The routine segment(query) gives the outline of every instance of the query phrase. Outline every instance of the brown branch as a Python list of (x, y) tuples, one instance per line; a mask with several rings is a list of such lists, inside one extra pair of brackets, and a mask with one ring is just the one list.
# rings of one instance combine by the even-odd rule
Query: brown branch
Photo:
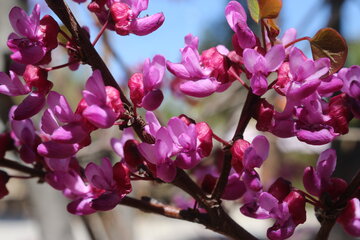
[(328, 213), (328, 215), (325, 209), (325, 217), (323, 221), (321, 222), (321, 226), (317, 234), (316, 238), (317, 240), (321, 240), (328, 239), (328, 237), (332, 228), (335, 224), (337, 219), (342, 212), (343, 210), (346, 206), (349, 200), (350, 200), (355, 197), (356, 197), (359, 192), (360, 182), (360, 171), (358, 171), (358, 172), (346, 189), (344, 193), (340, 196), (339, 200), (334, 203), (333, 206), (329, 206)]
[(231, 164), (232, 155), (229, 148), (226, 148), (224, 151), (224, 158), (222, 166), (222, 170), (220, 175), (212, 192), (212, 194), (211, 198), (214, 199), (220, 199), (224, 191), (227, 184), (229, 173), (230, 175), (231, 167), (232, 167)]
[(32, 176), (37, 176), (41, 178), (43, 178), (45, 175), (46, 174), (42, 171), (38, 169), (32, 168), (21, 164), (15, 161), (6, 159), (2, 158), (4, 159), (0, 159), (0, 167), (3, 167), (16, 170), (21, 172), (26, 173)]
[(207, 215), (196, 210), (191, 209), (185, 210), (172, 206), (163, 204), (158, 202), (153, 202), (150, 198), (144, 197), (141, 200), (126, 196), (122, 200), (119, 204), (122, 205), (135, 208), (148, 213), (152, 213), (160, 215), (171, 218), (178, 219), (205, 224), (209, 222)]
[(248, 93), (246, 100), (239, 119), (238, 125), (232, 140), (235, 141), (238, 139), (243, 139), (243, 135), (246, 128), (252, 116), (250, 115), (252, 114), (254, 110), (254, 105), (255, 107), (260, 98), (261, 97), (256, 95), (250, 90)]
[(172, 183), (176, 186), (180, 188), (192, 196), (202, 207), (206, 209), (210, 222), (204, 225), (208, 228), (214, 231), (222, 234), (236, 240), (246, 239), (253, 240), (257, 239), (238, 224), (224, 211), (219, 200), (208, 198), (203, 192), (193, 181), (182, 169), (177, 169), (177, 173), (176, 177)]

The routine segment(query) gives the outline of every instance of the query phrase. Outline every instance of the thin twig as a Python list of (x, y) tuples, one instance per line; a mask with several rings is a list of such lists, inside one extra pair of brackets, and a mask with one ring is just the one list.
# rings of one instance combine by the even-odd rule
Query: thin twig
[(211, 196), (212, 199), (220, 199), (224, 191), (228, 181), (228, 177), (230, 173), (231, 169), (231, 162), (232, 156), (229, 148), (224, 151), (224, 157), (222, 169), (220, 176), (215, 186)]
[(26, 173), (32, 176), (36, 176), (42, 178), (45, 176), (45, 173), (42, 171), (38, 169), (32, 168), (21, 164), (15, 161), (2, 158), (4, 159), (0, 159), (0, 167), (5, 167), (7, 168), (16, 170), (21, 172)]

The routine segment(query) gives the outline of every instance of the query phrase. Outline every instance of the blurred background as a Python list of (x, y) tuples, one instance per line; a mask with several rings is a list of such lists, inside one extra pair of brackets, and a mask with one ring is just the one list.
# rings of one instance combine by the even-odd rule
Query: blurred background
[[(199, 225), (160, 217), (124, 207), (118, 207), (111, 211), (83, 217), (73, 216), (65, 211), (68, 200), (60, 193), (43, 184), (39, 184), (35, 181), (22, 181), (12, 178), (8, 186), (10, 194), (0, 201), (0, 240), (83, 240), (87, 239), (110, 240), (180, 240), (225, 239)], [(224, 10), (228, 1), (220, 0), (213, 1), (201, 0), (152, 0), (144, 14), (152, 14), (162, 11), (166, 17), (162, 27), (148, 36), (140, 37), (132, 35), (123, 37), (108, 31), (103, 39), (96, 47), (119, 83), (125, 86), (130, 75), (139, 69), (145, 58), (151, 58), (156, 54), (161, 54), (174, 63), (180, 60), (180, 50), (184, 45), (184, 36), (190, 33), (199, 37), (201, 50), (221, 44), (230, 48), (232, 32), (225, 21)], [(347, 66), (360, 64), (360, 0), (305, 0), (301, 1), (283, 0), (282, 12), (278, 20), (281, 30), (280, 36), (289, 28), (297, 28), (299, 37), (312, 36), (321, 28), (328, 26), (336, 29), (346, 38), (349, 48)], [(239, 84), (235, 84), (224, 93), (217, 93), (201, 100), (172, 95), (170, 88), (172, 79), (169, 73), (165, 82), (165, 101), (157, 112), (162, 121), (166, 122), (170, 117), (184, 113), (198, 121), (207, 121), (216, 133), (225, 139), (230, 139), (234, 131), (246, 94)], [(296, 187), (302, 188), (301, 178), (304, 167), (315, 163), (319, 153), (331, 146), (312, 147), (301, 143), (295, 139), (278, 139), (266, 133), (271, 142), (271, 155), (260, 171), (263, 179), (269, 186), (279, 175), (291, 180)], [(354, 121), (349, 134), (339, 138), (332, 145), (338, 152), (338, 165), (336, 175), (349, 181), (359, 167), (360, 162), (357, 158), (360, 154), (358, 122)], [(49, 79), (55, 83), (55, 89), (65, 95), (74, 108), (81, 97), (81, 88), (91, 73), (89, 66), (81, 65), (79, 71), (71, 72), (68, 68), (50, 72)], [(6, 44), (7, 37), (12, 31), (8, 18), (9, 11), (15, 5), (31, 11), (36, 0), (2, 0), (0, 4), (0, 71), (8, 71), (10, 66), (9, 53)], [(79, 152), (79, 157), (84, 164), (104, 156), (112, 156), (115, 162), (120, 160), (113, 156), (108, 145), (110, 137), (119, 137), (120, 133), (114, 129), (96, 131), (91, 147)], [(240, 202), (225, 202), (233, 218), (259, 238), (265, 238), (266, 229), (272, 225), (272, 221), (256, 220), (242, 216), (239, 211)], [(135, 183), (133, 197), (150, 196), (165, 202), (170, 201), (177, 192), (174, 188), (146, 183)], [(94, 19), (86, 9), (87, 4), (80, 5), (68, 0), (68, 3), (81, 24), (89, 27), (92, 40), (99, 30)], [(319, 226), (312, 210), (309, 207), (306, 224), (300, 225), (292, 239), (312, 239)], [(9, 98), (0, 94), (0, 133), (7, 129), (9, 107), (19, 102), (22, 98)], [(58, 48), (53, 55), (52, 66), (66, 63), (67, 55), (63, 49)], [(330, 239), (351, 239), (336, 225)], [(245, 139), (249, 141), (256, 136), (255, 123), (251, 123), (245, 134)], [(306, 42), (296, 45), (311, 57), (310, 48)], [(47, 9), (44, 1), (39, 1), (42, 8), (42, 15), (51, 14)], [(249, 25), (257, 32), (257, 27), (249, 17)], [(274, 102), (281, 101), (274, 96)], [(239, 1), (245, 6), (247, 1)], [(187, 197), (180, 193), (179, 198)], [(215, 161), (209, 157), (208, 162)]]

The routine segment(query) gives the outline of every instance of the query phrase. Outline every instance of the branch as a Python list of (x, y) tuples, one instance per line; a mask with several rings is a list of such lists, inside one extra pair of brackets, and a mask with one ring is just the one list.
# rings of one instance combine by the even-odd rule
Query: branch
[(189, 194), (204, 208), (205, 208), (209, 217), (210, 223), (204, 224), (207, 228), (236, 240), (240, 240), (244, 239), (251, 240), (255, 240), (257, 239), (238, 224), (225, 212), (221, 205), (221, 201), (207, 197), (199, 187), (198, 185), (194, 183), (192, 179), (181, 169), (177, 169), (177, 174), (173, 182), (173, 184)]
[(258, 96), (252, 93), (251, 89), (248, 93), (245, 103), (240, 116), (239, 122), (232, 140), (235, 141), (238, 139), (243, 139), (243, 135), (246, 128), (248, 124), (251, 119), (251, 114), (254, 110), (254, 107), (258, 102), (260, 98), (260, 96)]
[(226, 148), (224, 151), (224, 158), (222, 166), (222, 170), (218, 180), (217, 181), (213, 191), (212, 190), (212, 194), (211, 198), (214, 199), (220, 199), (224, 191), (227, 184), (229, 173), (230, 175), (231, 167), (232, 167), (231, 164), (232, 155), (229, 148)]
[(358, 172), (339, 199), (333, 206), (329, 206), (328, 215), (326, 211), (324, 221), (321, 222), (321, 226), (317, 234), (316, 240), (320, 240), (327, 239), (333, 226), (335, 225), (337, 219), (347, 205), (348, 201), (355, 197), (358, 193), (359, 192), (360, 180), (360, 171), (358, 171)]
[(191, 209), (185, 210), (175, 207), (156, 202), (157, 203), (153, 202), (150, 198), (144, 197), (141, 200), (126, 196), (121, 201), (119, 204), (122, 205), (135, 208), (148, 213), (152, 213), (160, 215), (171, 218), (185, 220), (187, 221), (200, 223), (204, 224), (209, 221), (206, 214), (200, 213), (199, 211)]
[(0, 160), (0, 167), (4, 167), (16, 170), (21, 172), (26, 173), (32, 176), (37, 176), (41, 178), (45, 177), (45, 173), (41, 170), (29, 167), (21, 164), (12, 160), (4, 159), (5, 158), (1, 159)]

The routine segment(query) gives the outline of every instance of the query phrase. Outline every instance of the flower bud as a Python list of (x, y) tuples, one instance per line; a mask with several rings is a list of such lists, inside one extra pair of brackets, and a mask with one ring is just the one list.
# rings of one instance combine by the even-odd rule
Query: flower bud
[(201, 57), (201, 61), (204, 67), (207, 68), (211, 69), (212, 71), (210, 75), (215, 78), (219, 81), (223, 83), (225, 83), (229, 81), (228, 74), (227, 76), (227, 71), (229, 68), (229, 64), (226, 57), (219, 52), (216, 47), (212, 47), (212, 48), (206, 50), (202, 52)]
[(291, 187), (291, 182), (288, 181), (283, 178), (280, 177), (271, 185), (268, 191), (271, 194), (281, 202), (282, 201), (283, 201), (286, 196), (290, 193)]
[(110, 107), (114, 112), (119, 114), (121, 116), (125, 111), (123, 104), (121, 100), (119, 91), (113, 87), (109, 86), (105, 86), (106, 96), (106, 105)]
[(33, 90), (36, 92), (47, 94), (51, 89), (53, 85), (52, 82), (48, 81), (47, 79), (48, 73), (45, 69), (32, 65), (27, 65), (24, 73), (23, 77), (26, 83), (30, 88), (34, 88)]
[(344, 92), (342, 94), (335, 96), (330, 99), (329, 106), (329, 114), (331, 118), (328, 123), (330, 125), (334, 128), (335, 132), (342, 134), (346, 134), (349, 130), (348, 126), (350, 121), (353, 117), (350, 107), (347, 100), (347, 96)]
[(245, 150), (249, 147), (250, 147), (250, 143), (248, 141), (241, 139), (237, 139), (231, 148), (232, 158), (232, 165), (235, 170), (239, 173), (243, 170), (243, 164), (242, 162)]
[(209, 156), (211, 152), (213, 147), (212, 138), (213, 133), (210, 127), (207, 123), (203, 122), (198, 122), (200, 123), (196, 123), (196, 129), (198, 142), (197, 147), (199, 148), (201, 157), (205, 157)]
[(289, 211), (291, 215), (293, 220), (296, 225), (304, 223), (306, 221), (305, 198), (300, 192), (296, 191), (293, 191), (289, 193), (284, 200), (288, 205)]
[(87, 7), (89, 11), (96, 13), (102, 12), (101, 11), (104, 7), (106, 3), (106, 0), (92, 0), (91, 4), (90, 2), (88, 6), (89, 7)]
[(137, 171), (139, 166), (144, 163), (144, 159), (145, 160), (139, 151), (137, 147), (137, 141), (132, 139), (127, 141), (126, 142), (124, 146), (124, 160), (129, 167), (131, 171)]
[(141, 107), (142, 105), (142, 101), (144, 97), (145, 93), (144, 91), (143, 74), (141, 73), (134, 73), (129, 80), (128, 85), (130, 92), (130, 98), (133, 103), (136, 107)]
[(272, 125), (272, 121), (274, 114), (274, 106), (269, 103), (264, 99), (261, 99), (255, 112), (253, 117), (257, 120), (256, 128), (260, 131), (269, 131), (270, 128), (271, 130)]
[(110, 8), (110, 12), (113, 19), (115, 23), (115, 31), (120, 35), (128, 35), (130, 32), (130, 21), (132, 18), (132, 12), (130, 8), (127, 4), (119, 2), (115, 2), (117, 3), (112, 4)]
[(49, 15), (45, 15), (40, 21), (40, 30), (43, 34), (43, 36), (42, 40), (47, 48), (49, 50), (54, 49), (58, 46), (58, 42), (57, 37), (60, 29), (58, 24), (54, 19), (54, 18)]
[(126, 165), (120, 162), (117, 162), (113, 167), (113, 178), (115, 181), (117, 186), (117, 190), (123, 194), (127, 194), (131, 192), (132, 190), (132, 188), (130, 180), (130, 172)]

